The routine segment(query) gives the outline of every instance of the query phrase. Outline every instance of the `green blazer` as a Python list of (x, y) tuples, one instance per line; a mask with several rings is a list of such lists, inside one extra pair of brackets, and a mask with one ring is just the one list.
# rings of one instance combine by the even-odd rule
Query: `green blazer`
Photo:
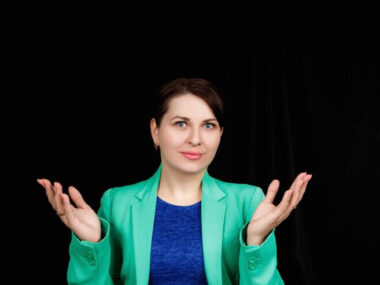
[[(157, 192), (161, 175), (162, 163), (153, 175), (145, 180), (129, 185), (111, 188), (103, 193), (98, 213), (101, 223), (102, 239), (96, 243), (81, 240), (72, 232), (69, 248), (70, 259), (68, 264), (67, 277), (68, 284), (97, 284), (102, 285), (115, 284), (148, 285), (150, 270), (150, 256), (157, 196)], [(242, 284), (260, 284), (271, 285), (284, 283), (277, 269), (277, 250), (274, 229), (260, 246), (256, 245), (246, 246), (246, 230), (253, 213), (258, 205), (265, 197), (261, 188), (253, 185), (227, 182), (211, 177), (206, 169), (202, 182), (201, 221), (203, 250), (205, 270), (208, 284), (215, 285)]]

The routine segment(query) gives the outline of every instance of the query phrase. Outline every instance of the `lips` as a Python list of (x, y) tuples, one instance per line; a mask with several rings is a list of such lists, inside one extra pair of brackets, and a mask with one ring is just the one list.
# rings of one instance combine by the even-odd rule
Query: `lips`
[(183, 155), (187, 158), (191, 160), (193, 160), (200, 159), (202, 155), (202, 153), (196, 152), (182, 152)]
[(182, 152), (183, 154), (196, 155), (202, 155), (202, 153), (196, 152)]

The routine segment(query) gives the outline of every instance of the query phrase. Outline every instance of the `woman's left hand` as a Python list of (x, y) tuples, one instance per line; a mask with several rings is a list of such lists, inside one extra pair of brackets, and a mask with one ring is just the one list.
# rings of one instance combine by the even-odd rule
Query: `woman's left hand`
[(312, 175), (308, 174), (305, 172), (298, 175), (291, 186), (284, 194), (281, 202), (276, 207), (273, 203), (273, 201), (279, 188), (280, 183), (277, 179), (272, 181), (268, 188), (267, 194), (262, 202), (258, 206), (254, 212), (247, 228), (247, 245), (259, 245), (264, 241), (271, 231), (287, 218), (293, 209), (295, 209), (302, 198), (307, 185), (310, 180)]

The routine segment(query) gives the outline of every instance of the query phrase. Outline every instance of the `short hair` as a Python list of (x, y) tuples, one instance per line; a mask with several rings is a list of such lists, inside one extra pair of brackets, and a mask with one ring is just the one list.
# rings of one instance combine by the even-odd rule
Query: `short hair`
[(161, 124), (162, 118), (167, 111), (169, 106), (170, 100), (175, 97), (189, 93), (201, 98), (209, 105), (215, 116), (221, 128), (223, 127), (225, 122), (224, 113), (224, 104), (222, 99), (218, 93), (216, 88), (213, 83), (207, 80), (199, 78), (178, 78), (165, 84), (160, 88), (153, 101), (153, 105), (152, 114), (156, 121), (158, 128)]

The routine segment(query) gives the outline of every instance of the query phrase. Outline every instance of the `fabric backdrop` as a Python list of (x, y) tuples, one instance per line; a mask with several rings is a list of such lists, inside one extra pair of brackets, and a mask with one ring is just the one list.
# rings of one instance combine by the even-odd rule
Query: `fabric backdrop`
[[(19, 53), (16, 73), (22, 80), (15, 82), (12, 98), (12, 109), (8, 126), (16, 150), (9, 168), (23, 174), (18, 181), (23, 183), (21, 190), (12, 192), (14, 198), (22, 194), (22, 201), (33, 209), (33, 218), (23, 223), (21, 240), (17, 247), (28, 261), (29, 279), (52, 284), (65, 284), (70, 236), (70, 232), (61, 222), (49, 205), (42, 187), (35, 180), (42, 177), (63, 183), (65, 193), (69, 185), (76, 186), (90, 205), (97, 211), (102, 193), (110, 187), (130, 184), (150, 177), (159, 164), (160, 158), (154, 149), (149, 129), (151, 97), (163, 83), (178, 77), (200, 77), (212, 81), (217, 87), (226, 104), (227, 122), (218, 153), (209, 168), (210, 175), (225, 181), (258, 185), (266, 192), (269, 184), (273, 179), (280, 179), (280, 190), (275, 200), (277, 204), (298, 173), (305, 171), (314, 175), (298, 208), (276, 229), (278, 248), (278, 268), (286, 284), (374, 284), (380, 282), (376, 251), (379, 240), (376, 235), (380, 166), (379, 43), (367, 40), (339, 40), (260, 41), (228, 47), (224, 45), (172, 44), (167, 46), (109, 42), (101, 44), (94, 38), (76, 38), (63, 41), (54, 37), (48, 47), (40, 45), (36, 40), (27, 53)], [(25, 242), (25, 231), (29, 234)]]

